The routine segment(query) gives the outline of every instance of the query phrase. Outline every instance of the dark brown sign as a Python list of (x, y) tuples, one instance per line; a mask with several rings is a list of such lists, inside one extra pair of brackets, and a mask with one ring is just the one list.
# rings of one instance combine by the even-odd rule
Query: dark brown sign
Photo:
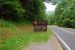
[(47, 31), (47, 21), (34, 21), (33, 23), (34, 31)]

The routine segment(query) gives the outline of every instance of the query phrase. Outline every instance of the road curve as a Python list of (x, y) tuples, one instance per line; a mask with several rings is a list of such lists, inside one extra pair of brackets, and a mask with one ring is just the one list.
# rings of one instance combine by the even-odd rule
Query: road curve
[(75, 34), (74, 30), (70, 29), (65, 29), (60, 27), (54, 26), (48, 26), (48, 28), (50, 28), (52, 30), (59, 40), (64, 49), (65, 50), (75, 50)]

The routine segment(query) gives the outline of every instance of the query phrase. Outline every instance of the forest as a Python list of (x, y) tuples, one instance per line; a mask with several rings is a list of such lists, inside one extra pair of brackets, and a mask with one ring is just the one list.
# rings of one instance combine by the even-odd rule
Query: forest
[(50, 20), (47, 22), (49, 23), (61, 26), (66, 27), (68, 27), (75, 28), (75, 16), (74, 18), (75, 12), (75, 2), (74, 4), (75, 1), (73, 0), (49, 0), (47, 1), (50, 1), (53, 5), (57, 4), (56, 11), (55, 9), (54, 16), (53, 14), (51, 18), (50, 15), (47, 19), (47, 14), (45, 12), (46, 8), (43, 2), (46, 2), (47, 0), (4, 0), (0, 0), (0, 20), (3, 19), (8, 21), (21, 22), (21, 21), (24, 22), (28, 22), (26, 21), (32, 22), (36, 20), (48, 20), (46, 19)]
[[(50, 16), (49, 19), (50, 24), (53, 24), (64, 27), (75, 28), (75, 0), (62, 0), (62, 1), (58, 3), (56, 9), (54, 13), (54, 15)], [(50, 19), (51, 19), (51, 20), (50, 21)]]
[(46, 15), (45, 14), (45, 8), (46, 10), (44, 3), (43, 4), (44, 0), (0, 0), (0, 19), (2, 19), (16, 22), (22, 21), (22, 22), (26, 20), (28, 21), (41, 20), (39, 19), (43, 20)]
[[(44, 41), (45, 43), (52, 34), (52, 32), (49, 28), (46, 32), (35, 32), (33, 31), (33, 27), (32, 23), (37, 20), (42, 21), (47, 21), (48, 23), (48, 25), (57, 25), (63, 27), (75, 28), (75, 0), (0, 0), (0, 50), (21, 50), (25, 47), (29, 45), (30, 43), (35, 42), (41, 42)], [(52, 5), (56, 5), (56, 7), (55, 11), (49, 13), (52, 15), (47, 15), (46, 12), (46, 7), (44, 3), (45, 2), (49, 3), (49, 1)]]

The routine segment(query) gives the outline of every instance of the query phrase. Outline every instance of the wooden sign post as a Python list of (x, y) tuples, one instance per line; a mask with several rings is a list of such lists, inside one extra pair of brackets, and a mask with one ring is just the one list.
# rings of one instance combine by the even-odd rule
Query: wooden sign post
[(33, 23), (34, 31), (47, 31), (47, 21), (34, 21)]

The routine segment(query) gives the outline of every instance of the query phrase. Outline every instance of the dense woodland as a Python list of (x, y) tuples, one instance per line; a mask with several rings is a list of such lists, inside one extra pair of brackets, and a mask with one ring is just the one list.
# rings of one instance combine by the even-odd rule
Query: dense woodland
[(75, 28), (75, 0), (62, 0), (62, 1), (57, 3), (57, 8), (56, 6), (55, 14), (49, 17), (49, 20), (50, 24), (55, 24), (61, 26), (68, 27)]
[[(31, 22), (35, 20), (44, 20), (48, 19), (48, 23), (51, 24), (55, 24), (61, 26), (70, 27), (75, 28), (75, 0), (0, 0), (0, 21), (2, 19), (12, 21), (18, 22), (16, 21), (23, 21), (21, 22), (26, 21), (31, 21)], [(57, 5), (56, 9), (54, 13), (54, 15), (50, 15), (47, 19), (47, 16), (45, 12), (46, 8), (43, 2), (47, 2), (47, 1), (51, 2), (53, 5)]]
[(46, 10), (44, 3), (43, 4), (44, 0), (0, 0), (0, 19), (8, 20), (15, 21), (23, 21), (27, 20), (30, 21), (39, 20), (43, 20), (46, 15), (45, 14), (45, 8)]
[(55, 13), (56, 19), (55, 23), (59, 25), (59, 26), (63, 26), (75, 28), (75, 0), (64, 0), (60, 3), (59, 3), (56, 9)]

